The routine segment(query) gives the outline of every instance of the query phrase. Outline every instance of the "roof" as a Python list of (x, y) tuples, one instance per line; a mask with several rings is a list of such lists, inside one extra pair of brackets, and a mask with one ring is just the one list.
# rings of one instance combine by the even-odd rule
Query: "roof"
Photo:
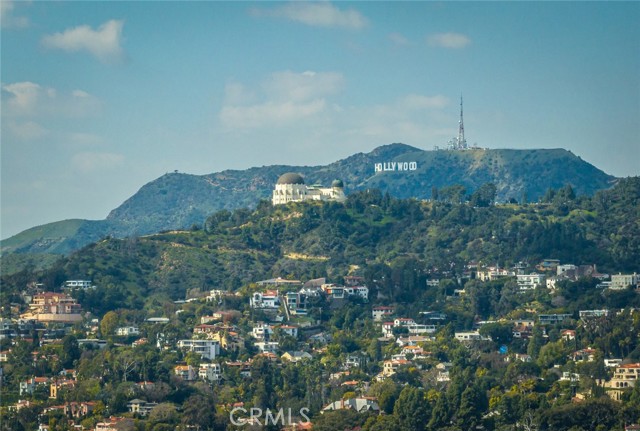
[(303, 177), (299, 174), (295, 173), (285, 173), (279, 177), (276, 184), (305, 184), (304, 181)]

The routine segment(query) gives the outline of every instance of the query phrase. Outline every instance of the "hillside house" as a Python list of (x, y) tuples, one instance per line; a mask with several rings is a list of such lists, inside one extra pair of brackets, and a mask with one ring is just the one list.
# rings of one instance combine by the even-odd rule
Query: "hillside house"
[(212, 360), (220, 354), (220, 343), (215, 340), (210, 340), (191, 339), (187, 340), (179, 340), (177, 346), (181, 349), (185, 349), (191, 352), (197, 353), (201, 355), (204, 359)]
[(260, 309), (270, 309), (274, 310), (280, 308), (280, 299), (277, 291), (271, 290), (267, 290), (263, 292), (256, 292), (251, 296), (250, 300), (250, 304), (251, 308)]
[(179, 365), (174, 368), (174, 374), (178, 377), (185, 381), (193, 381), (197, 379), (197, 374), (194, 368), (190, 365)]
[(199, 366), (198, 377), (203, 380), (211, 382), (218, 382), (222, 379), (222, 375), (221, 368), (220, 364), (214, 363), (201, 363)]
[(394, 314), (394, 308), (389, 306), (377, 306), (372, 308), (372, 316), (374, 320), (379, 322), (384, 320), (390, 316)]
[(640, 363), (633, 363), (631, 364), (621, 365), (616, 368), (612, 380), (606, 383), (604, 387), (608, 388), (607, 393), (611, 398), (617, 401), (620, 401), (625, 390), (635, 387), (635, 386), (640, 378)]

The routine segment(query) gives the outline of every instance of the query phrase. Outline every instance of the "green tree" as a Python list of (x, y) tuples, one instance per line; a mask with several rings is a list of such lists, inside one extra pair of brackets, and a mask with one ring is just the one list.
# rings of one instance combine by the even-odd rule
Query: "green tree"
[(410, 386), (405, 386), (401, 392), (395, 404), (393, 415), (397, 417), (403, 431), (420, 431), (424, 429), (430, 418), (430, 411), (424, 390)]
[(117, 328), (119, 324), (119, 316), (117, 312), (113, 311), (108, 311), (103, 317), (100, 323), (100, 329), (102, 337), (110, 337), (114, 335)]

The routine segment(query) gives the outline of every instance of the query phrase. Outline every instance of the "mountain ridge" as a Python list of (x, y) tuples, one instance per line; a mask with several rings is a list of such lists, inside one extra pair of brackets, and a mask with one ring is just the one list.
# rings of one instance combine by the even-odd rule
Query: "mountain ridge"
[[(570, 183), (577, 194), (591, 195), (598, 190), (609, 188), (617, 178), (607, 174), (565, 149), (475, 149), (463, 151), (427, 151), (400, 142), (380, 146), (367, 153), (360, 152), (326, 165), (301, 166), (275, 165), (254, 167), (244, 170), (228, 170), (202, 175), (182, 173), (168, 173), (142, 186), (138, 191), (109, 213), (104, 220), (70, 220), (74, 227), (66, 226), (64, 220), (28, 229), (1, 242), (1, 253), (44, 253), (67, 254), (106, 236), (123, 237), (153, 233), (174, 229), (183, 229), (202, 224), (207, 217), (218, 210), (254, 207), (262, 199), (269, 199), (278, 176), (291, 171), (300, 173), (308, 184), (328, 184), (335, 179), (341, 179), (345, 184), (345, 193), (366, 189), (377, 188), (398, 198), (429, 199), (433, 189), (462, 184), (469, 194), (489, 181), (497, 186), (497, 199), (504, 202), (510, 199), (536, 201), (550, 188), (560, 188)], [(409, 162), (415, 162), (414, 170), (375, 170), (375, 164), (400, 163), (407, 167)]]

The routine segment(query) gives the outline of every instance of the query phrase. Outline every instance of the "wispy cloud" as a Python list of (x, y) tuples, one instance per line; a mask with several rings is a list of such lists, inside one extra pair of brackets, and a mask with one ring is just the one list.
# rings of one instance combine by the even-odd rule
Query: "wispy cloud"
[(340, 9), (329, 2), (293, 2), (288, 4), (270, 9), (262, 8), (254, 8), (249, 11), (255, 16), (279, 17), (311, 26), (320, 27), (338, 27), (358, 30), (367, 26), (369, 21), (359, 12), (354, 9)]
[(316, 115), (324, 111), (327, 107), (326, 97), (339, 91), (344, 84), (344, 79), (341, 74), (333, 72), (318, 72), (308, 71), (300, 73), (289, 71), (275, 72), (261, 84), (259, 91), (255, 92), (247, 89), (244, 85), (237, 83), (229, 84), (226, 89), (225, 103), (220, 112), (219, 118), (226, 127), (245, 129), (251, 128), (281, 126), (298, 120)]
[(39, 139), (49, 135), (50, 131), (45, 128), (35, 121), (20, 121), (8, 120), (7, 126), (7, 130), (11, 135), (13, 137), (20, 141), (31, 141)]
[(427, 37), (427, 42), (430, 46), (437, 47), (452, 49), (460, 49), (465, 47), (469, 45), (471, 41), (466, 35), (459, 33), (447, 32), (449, 33), (443, 33), (433, 34)]
[(77, 89), (70, 92), (62, 92), (50, 87), (44, 87), (39, 84), (27, 81), (2, 85), (2, 91), (7, 95), (2, 100), (3, 113), (11, 117), (70, 117), (74, 118), (91, 116), (99, 112), (102, 105), (98, 99), (85, 91)]
[(25, 28), (29, 26), (30, 22), (28, 18), (23, 16), (16, 16), (14, 13), (15, 6), (15, 2), (11, 0), (2, 0), (0, 3), (0, 23), (3, 28)]
[(100, 171), (116, 168), (122, 166), (124, 162), (124, 156), (121, 154), (106, 152), (83, 152), (76, 154), (72, 157), (71, 162), (73, 169), (85, 173)]
[(43, 46), (53, 49), (59, 49), (70, 52), (79, 52), (84, 51), (88, 52), (99, 60), (104, 63), (112, 63), (121, 61), (124, 57), (124, 51), (121, 45), (123, 40), (122, 33), (124, 22), (120, 20), (110, 20), (101, 25), (96, 31), (87, 25), (80, 26), (68, 29), (63, 32), (46, 35), (42, 38), (42, 42)]
[(404, 36), (400, 33), (394, 32), (395, 33), (390, 33), (388, 36), (389, 40), (394, 44), (398, 46), (405, 46), (410, 44), (409, 40)]

